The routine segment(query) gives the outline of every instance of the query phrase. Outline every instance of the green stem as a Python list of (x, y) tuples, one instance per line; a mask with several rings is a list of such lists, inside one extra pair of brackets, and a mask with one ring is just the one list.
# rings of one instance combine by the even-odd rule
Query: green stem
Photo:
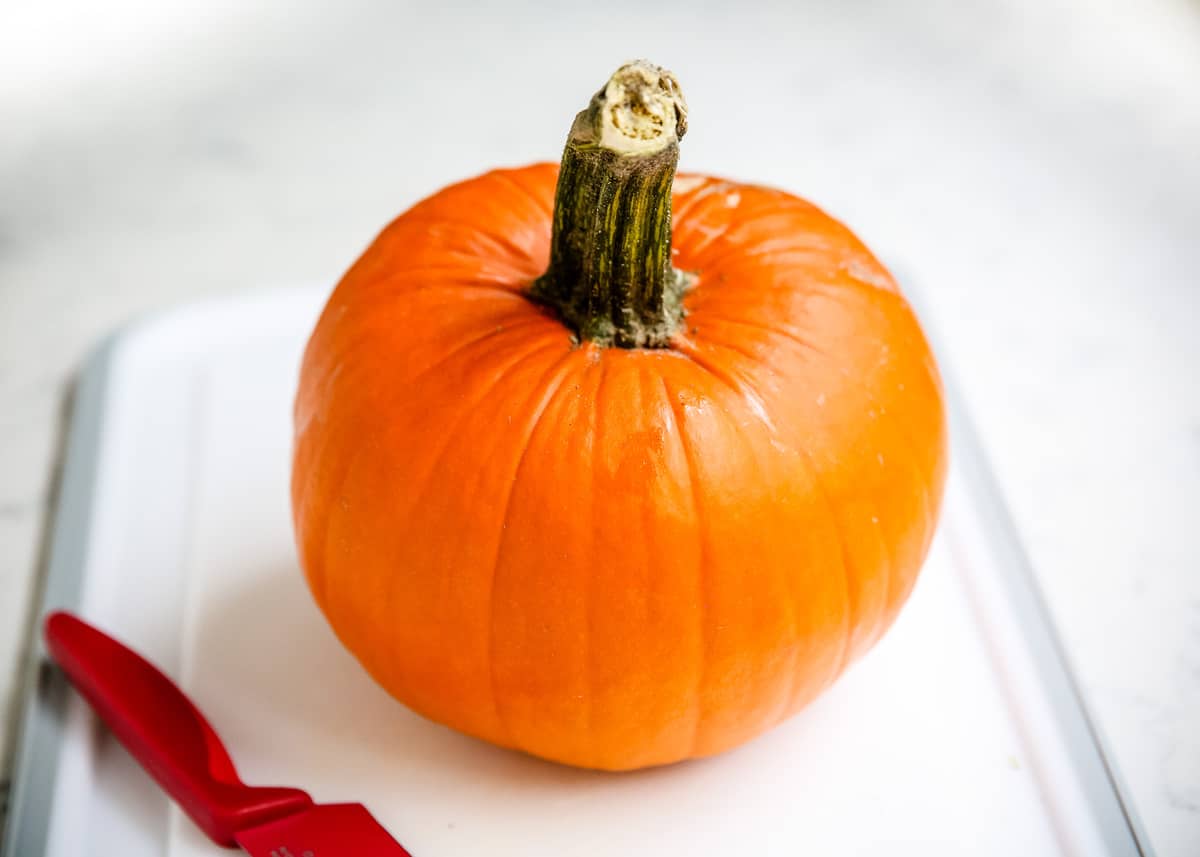
[(671, 73), (644, 62), (633, 62), (619, 69), (575, 121), (564, 150), (556, 192), (550, 265), (529, 292), (536, 300), (553, 308), (580, 339), (622, 347), (664, 347), (681, 324), (684, 275), (671, 266), (671, 189), (678, 158), (678, 141), (686, 129), (686, 106)]

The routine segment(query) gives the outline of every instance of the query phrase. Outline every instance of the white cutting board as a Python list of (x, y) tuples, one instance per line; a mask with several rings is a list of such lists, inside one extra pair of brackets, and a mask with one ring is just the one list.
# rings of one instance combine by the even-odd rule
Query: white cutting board
[[(573, 770), (488, 746), (421, 719), (380, 691), (337, 641), (308, 595), (294, 552), (288, 500), (291, 404), (301, 349), (325, 295), (302, 290), (200, 305), (147, 322), (116, 339), (93, 370), (91, 399), (98, 401), (96, 464), (82, 562), (81, 612), (163, 666), (197, 702), (226, 742), (247, 782), (302, 786), (320, 801), (362, 801), (416, 857), (614, 855), (1089, 855), (1137, 853), (1092, 739), (1034, 609), (1012, 590), (1012, 555), (1000, 552), (970, 488), (962, 450), (957, 446), (941, 531), (911, 600), (891, 632), (828, 693), (787, 724), (724, 756), (640, 773), (614, 775)], [(49, 856), (196, 857), (229, 853), (208, 842), (71, 698), (49, 813)]]

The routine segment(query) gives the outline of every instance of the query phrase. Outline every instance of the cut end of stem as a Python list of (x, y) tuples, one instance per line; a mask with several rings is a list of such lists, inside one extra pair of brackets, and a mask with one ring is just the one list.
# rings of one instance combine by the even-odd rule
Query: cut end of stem
[(663, 149), (682, 138), (686, 130), (687, 107), (677, 80), (671, 72), (643, 60), (636, 60), (620, 67), (591, 101), (587, 109), (578, 115), (571, 133), (571, 140), (580, 145), (592, 145), (621, 155), (654, 153)]

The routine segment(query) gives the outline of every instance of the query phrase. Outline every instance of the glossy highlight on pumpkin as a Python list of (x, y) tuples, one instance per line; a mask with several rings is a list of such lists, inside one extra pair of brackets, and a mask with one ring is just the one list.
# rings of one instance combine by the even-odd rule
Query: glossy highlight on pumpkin
[(694, 277), (684, 297), (685, 321), (666, 348), (619, 348), (578, 341), (554, 314), (525, 295), (548, 265), (557, 165), (495, 171), (450, 187), (418, 204), (387, 227), (334, 290), (306, 349), (296, 404), (292, 495), (300, 558), (313, 595), (341, 640), (380, 684), (411, 709), (469, 735), (568, 764), (618, 771), (713, 754), (743, 743), (803, 708), (878, 640), (910, 594), (935, 529), (948, 459), (940, 376), (917, 321), (889, 274), (848, 229), (804, 200), (777, 190), (681, 173), (674, 183), (673, 263)]

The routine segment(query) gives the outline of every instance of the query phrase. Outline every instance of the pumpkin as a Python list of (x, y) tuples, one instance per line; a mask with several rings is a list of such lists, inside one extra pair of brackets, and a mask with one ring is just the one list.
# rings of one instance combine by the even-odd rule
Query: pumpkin
[(675, 171), (687, 108), (671, 73), (639, 61), (620, 68), (574, 121), (561, 164), (495, 170), (435, 193), (390, 223), (336, 286), (305, 349), (296, 404), (292, 495), (299, 554), (312, 594), (337, 635), (382, 687), (417, 713), (474, 737), (570, 765), (621, 771), (713, 754), (740, 744), (794, 714), (829, 686), (886, 631), (910, 593), (935, 529), (948, 461), (942, 386), (926, 338), (888, 271), (846, 227), (806, 201), (779, 190)]

